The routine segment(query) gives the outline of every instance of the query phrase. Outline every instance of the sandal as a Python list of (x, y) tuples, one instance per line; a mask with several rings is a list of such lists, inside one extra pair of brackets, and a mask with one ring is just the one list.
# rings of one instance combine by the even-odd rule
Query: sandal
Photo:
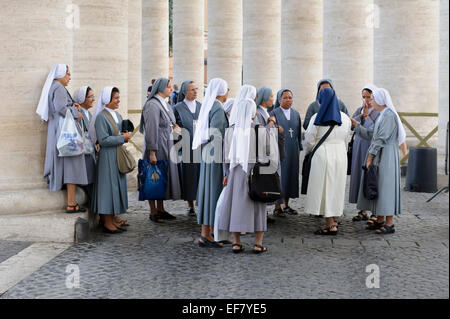
[(200, 236), (200, 240), (198, 242), (199, 247), (208, 247), (217, 248), (221, 248), (224, 246), (217, 242), (208, 240), (208, 239), (202, 236)]
[[(229, 240), (219, 240), (221, 241), (216, 241), (220, 244), (221, 242), (221, 244), (225, 245), (227, 244), (231, 244), (233, 243)], [(211, 237), (214, 238), (214, 234), (211, 234)]]
[(297, 211), (293, 209), (289, 206), (286, 206), (283, 211), (288, 214), (291, 215), (298, 215), (298, 211)]
[(387, 225), (383, 225), (383, 226), (375, 231), (377, 235), (378, 234), (388, 234), (395, 233), (395, 229), (393, 224), (392, 226)]
[(367, 222), (367, 225), (370, 225), (376, 222), (377, 222), (377, 216), (374, 214), (372, 214)]
[(70, 213), (86, 212), (86, 209), (82, 207), (81, 208), (77, 202), (76, 205), (73, 206), (69, 205), (67, 207), (70, 207), (74, 209), (68, 209), (66, 208), (66, 213), (72, 214)]
[(320, 228), (316, 231), (313, 233), (316, 235), (337, 235), (338, 231), (338, 230), (333, 231), (330, 229), (334, 228), (338, 229), (337, 225), (329, 225), (331, 226), (327, 226), (324, 228)]
[(374, 223), (370, 224), (369, 223), (366, 227), (367, 230), (375, 230), (379, 229), (384, 225), (384, 221), (379, 223), (380, 222), (375, 221)]
[(127, 220), (122, 220), (121, 218), (117, 217), (116, 218), (116, 222), (120, 224), (120, 226), (130, 226)]
[(273, 212), (274, 216), (279, 217), (286, 217), (286, 213), (280, 208), (275, 208)]
[(359, 211), (356, 217), (355, 215), (352, 219), (353, 222), (362, 221), (367, 221), (369, 218), (367, 214), (368, 213), (363, 213), (363, 211)]
[(149, 219), (154, 222), (157, 223), (164, 223), (164, 219), (161, 216), (159, 212), (155, 214), (150, 214)]
[[(233, 253), (240, 253), (244, 251), (243, 245), (241, 244), (234, 244), (233, 243), (232, 248)], [(234, 247), (238, 247), (240, 249), (234, 249)]]
[[(267, 247), (265, 247), (261, 245), (255, 244), (253, 249), (253, 253), (258, 254), (263, 253), (268, 251)], [(255, 249), (255, 247), (257, 248), (261, 248), (259, 249)]]

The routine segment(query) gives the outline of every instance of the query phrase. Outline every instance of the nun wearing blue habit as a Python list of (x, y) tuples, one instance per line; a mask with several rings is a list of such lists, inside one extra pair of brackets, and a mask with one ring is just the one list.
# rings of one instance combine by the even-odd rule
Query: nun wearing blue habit
[(320, 91), (318, 98), (320, 105), (319, 111), (312, 118), (305, 135), (304, 145), (306, 153), (310, 153), (324, 135), (333, 127), (332, 131), (315, 153), (311, 161), (311, 169), (308, 184), (308, 188), (305, 206), (305, 212), (309, 214), (326, 217), (326, 226), (315, 232), (319, 235), (333, 235), (337, 234), (337, 218), (343, 214), (345, 197), (345, 189), (347, 178), (347, 140), (351, 131), (351, 122), (349, 117), (344, 113), (339, 110), (338, 100), (334, 91), (328, 87)]
[(87, 211), (76, 203), (75, 192), (76, 194), (76, 185), (88, 185), (88, 178), (86, 170), (85, 155), (70, 156), (60, 157), (57, 147), (57, 141), (60, 134), (60, 126), (66, 115), (67, 110), (69, 110), (76, 122), (76, 127), (81, 135), (81, 127), (79, 123), (81, 119), (81, 115), (66, 87), (69, 83), (70, 79), (70, 72), (69, 67), (65, 64), (57, 64), (52, 67), (49, 73), (41, 93), (39, 102), (36, 112), (43, 121), (48, 121), (45, 162), (44, 167), (44, 177), (49, 187), (49, 191), (58, 191), (67, 187), (67, 191), (68, 205), (66, 209), (66, 213), (82, 212)]
[[(189, 206), (188, 215), (195, 216), (194, 204), (193, 202), (197, 197), (198, 184), (200, 172), (200, 162), (195, 162), (194, 157), (194, 152), (192, 149), (192, 145), (194, 133), (194, 127), (198, 119), (201, 107), (201, 103), (192, 98), (192, 94), (188, 94), (187, 91), (190, 84), (194, 84), (192, 87), (196, 88), (195, 81), (187, 80), (182, 83), (178, 97), (179, 102), (174, 106), (174, 113), (177, 125), (185, 130), (184, 133), (189, 133), (189, 136), (182, 136), (182, 140), (177, 142), (182, 144), (181, 152), (182, 156), (182, 161), (179, 165), (181, 173), (181, 177), (182, 199), (189, 202)], [(189, 139), (187, 144), (183, 139), (183, 137)], [(186, 98), (188, 95), (191, 99)], [(196, 98), (197, 93), (195, 93)]]
[(199, 182), (198, 195), (198, 215), (197, 213), (198, 223), (202, 226), (200, 239), (198, 243), (200, 247), (210, 247), (219, 248), (223, 246), (222, 244), (215, 242), (213, 237), (216, 207), (218, 200), (223, 188), (223, 173), (222, 142), (225, 135), (225, 131), (229, 125), (228, 118), (223, 108), (223, 104), (226, 100), (228, 95), (228, 86), (225, 80), (218, 78), (214, 78), (209, 83), (205, 93), (194, 135), (192, 149), (195, 150), (201, 147), (202, 153)]
[[(360, 183), (362, 172), (361, 168), (365, 163), (367, 151), (371, 143), (371, 139), (367, 139), (358, 134), (354, 133), (354, 138), (352, 156), (351, 175), (349, 189), (349, 202), (356, 204), (358, 199), (358, 195), (360, 190)], [(360, 125), (369, 130), (373, 130), (374, 125), (380, 113), (370, 105), (370, 99), (374, 90), (377, 88), (373, 85), (367, 85), (362, 89), (362, 94), (364, 101), (364, 105), (358, 108), (353, 115), (352, 118), (357, 121)], [(353, 221), (367, 220), (368, 218), (367, 214), (365, 210), (360, 210), (357, 215), (353, 217)], [(364, 114), (364, 110), (367, 110), (367, 114)]]
[[(303, 129), (304, 127), (305, 131), (308, 127), (312, 116), (317, 113), (319, 109), (319, 105), (317, 101), (318, 95), (320, 91), (323, 84), (328, 84), (334, 92), (334, 85), (331, 79), (321, 79), (317, 84), (317, 86), (316, 101), (313, 102), (308, 106), (303, 125)], [(339, 110), (348, 115), (348, 111), (347, 108), (343, 102), (339, 99), (338, 100)]]
[[(171, 90), (166, 90), (170, 84), (169, 78), (158, 78), (154, 84), (142, 111), (140, 126), (140, 132), (144, 134), (144, 148), (143, 157), (150, 161), (151, 152), (154, 152), (157, 160), (164, 160), (168, 161), (168, 182), (166, 190), (166, 200), (172, 199), (173, 200), (181, 199), (181, 187), (180, 183), (177, 163), (171, 160), (170, 152), (173, 148), (174, 143), (172, 135), (174, 131), (178, 126), (172, 108), (166, 103), (166, 98), (170, 96)], [(149, 201), (151, 211), (150, 219), (155, 222), (163, 222), (164, 219), (175, 219), (175, 217), (164, 210), (163, 201), (158, 199), (156, 208), (154, 199)], [(172, 159), (176, 160), (176, 155)]]
[(289, 214), (298, 215), (297, 211), (289, 207), (289, 198), (299, 198), (299, 175), (300, 153), (303, 149), (302, 145), (301, 120), (299, 112), (294, 109), (288, 104), (284, 105), (282, 101), (283, 94), (287, 92), (292, 95), (292, 92), (288, 89), (282, 89), (277, 94), (277, 100), (275, 105), (279, 105), (269, 114), (275, 117), (276, 123), (283, 128), (284, 142), (284, 151), (285, 155), (281, 161), (281, 173), (282, 195), (284, 201), (285, 207), (283, 211), (281, 209), (281, 201), (279, 201), (275, 207), (274, 214), (280, 217), (285, 217), (287, 212)]

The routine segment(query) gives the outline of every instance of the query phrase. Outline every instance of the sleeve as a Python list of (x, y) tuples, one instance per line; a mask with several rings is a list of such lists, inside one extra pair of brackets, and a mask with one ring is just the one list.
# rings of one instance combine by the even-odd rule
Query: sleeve
[(71, 111), (74, 118), (74, 119), (78, 119), (79, 117), (78, 109), (71, 103), (68, 103), (69, 99), (68, 98), (68, 94), (64, 87), (59, 87), (55, 89), (53, 96), (53, 101), (52, 101), (55, 108), (55, 111), (61, 115), (64, 119), (68, 107)]
[(143, 110), (145, 138), (146, 151), (158, 151), (159, 130), (160, 114), (160, 108), (154, 102), (153, 104), (151, 100), (146, 103)]
[(109, 119), (108, 119), (103, 116), (97, 116), (95, 123), (95, 127), (96, 135), (98, 141), (101, 147), (111, 147), (118, 146), (124, 144), (124, 137), (121, 135), (116, 136), (114, 135), (110, 135), (110, 134), (108, 130), (108, 123)]
[(362, 138), (367, 140), (371, 140), (373, 135), (373, 126), (369, 128), (365, 128), (364, 126), (360, 125), (354, 129), (355, 133)]
[(225, 133), (225, 137), (224, 139), (222, 157), (223, 155), (223, 173), (224, 177), (228, 176), (230, 164), (228, 160), (228, 155), (230, 150), (230, 146), (233, 133), (233, 128), (228, 128)]
[(305, 153), (307, 154), (311, 152), (314, 147), (316, 143), (317, 130), (317, 126), (316, 125), (315, 126), (313, 121), (310, 121), (310, 122), (305, 133), (304, 148)]
[(314, 103), (310, 104), (308, 108), (306, 113), (305, 118), (303, 125), (303, 127), (306, 131), (307, 129), (310, 121), (312, 116), (313, 116), (313, 104)]
[(378, 128), (372, 139), (371, 145), (369, 146), (368, 153), (372, 154), (376, 156), (379, 152), (386, 144), (387, 140), (393, 135), (393, 132), (396, 128), (397, 124), (396, 120), (394, 116), (387, 116), (387, 113), (379, 124)]
[(347, 115), (349, 115), (348, 110), (345, 104), (340, 100), (338, 101), (340, 109), (340, 110)]
[(225, 130), (227, 126), (227, 120), (225, 112), (224, 113), (223, 109), (219, 109), (213, 113), (211, 118), (210, 125), (208, 126), (219, 129), (220, 132), (223, 137), (225, 134)]
[[(182, 121), (181, 117), (177, 109), (175, 107), (174, 109), (174, 115), (176, 120), (176, 124), (181, 128), (183, 128)], [(174, 140), (174, 145), (182, 140), (182, 134), (181, 134), (175, 139)], [(176, 137), (177, 135), (174, 131), (174, 136)]]
[(303, 150), (302, 139), (302, 127), (301, 118), (300, 114), (298, 114), (299, 122), (298, 126), (299, 128), (298, 133), (298, 137), (299, 151), (302, 151)]

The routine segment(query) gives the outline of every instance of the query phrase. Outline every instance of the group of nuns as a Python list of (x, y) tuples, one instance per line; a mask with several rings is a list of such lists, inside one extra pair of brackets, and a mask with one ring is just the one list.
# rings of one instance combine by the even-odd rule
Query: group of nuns
[[(257, 160), (269, 162), (269, 170), (279, 173), (282, 189), (282, 199), (274, 203), (274, 216), (298, 215), (297, 211), (289, 206), (289, 199), (299, 197), (299, 179), (300, 151), (311, 152), (331, 127), (331, 132), (313, 156), (304, 213), (326, 217), (326, 224), (314, 232), (319, 235), (336, 235), (339, 229), (337, 218), (343, 215), (347, 168), (347, 144), (353, 130), (354, 141), (350, 190), (350, 200), (360, 211), (353, 221), (368, 220), (367, 228), (381, 234), (394, 233), (393, 215), (400, 214), (400, 184), (399, 147), (406, 153), (405, 132), (388, 91), (369, 84), (362, 91), (363, 104), (350, 119), (345, 103), (338, 99), (331, 80), (325, 79), (318, 82), (316, 100), (309, 105), (303, 125), (305, 131), (303, 139), (300, 113), (293, 108), (293, 92), (287, 88), (278, 91), (275, 102), (272, 88), (243, 85), (234, 99), (228, 99), (229, 89), (226, 81), (220, 78), (213, 78), (206, 88), (202, 103), (198, 102), (198, 84), (190, 80), (182, 83), (176, 105), (170, 106), (167, 101), (172, 92), (172, 81), (166, 78), (157, 78), (142, 109), (140, 132), (145, 135), (143, 157), (153, 164), (163, 160), (169, 162), (165, 200), (185, 200), (188, 204), (187, 216), (196, 216), (202, 231), (197, 245), (203, 247), (221, 248), (226, 244), (232, 244), (232, 252), (239, 253), (245, 250), (240, 238), (243, 233), (255, 233), (255, 242), (252, 251), (257, 254), (266, 252), (267, 248), (262, 243), (268, 222), (274, 222), (266, 213), (266, 204), (249, 199), (247, 179)], [(73, 99), (66, 88), (70, 80), (70, 70), (67, 65), (59, 64), (53, 67), (43, 88), (37, 111), (43, 121), (49, 121), (44, 176), (53, 192), (67, 187), (67, 213), (86, 211), (75, 200), (76, 184), (85, 188), (90, 198), (92, 212), (100, 214), (104, 232), (117, 233), (125, 231), (128, 222), (118, 217), (128, 209), (126, 178), (118, 169), (115, 149), (130, 139), (130, 133), (121, 129), (122, 118), (118, 112), (120, 93), (118, 88), (105, 86), (98, 99), (94, 117), (89, 111), (94, 101), (94, 91), (85, 85), (76, 91)], [(78, 156), (60, 157), (56, 146), (61, 122), (68, 109), (72, 113), (79, 131), (87, 133), (96, 147), (96, 154), (83, 154)], [(362, 165), (378, 165), (378, 197), (374, 200), (365, 199), (362, 190), (363, 178)], [(164, 209), (164, 200), (149, 200), (150, 220), (157, 224), (177, 218)], [(194, 201), (197, 201), (198, 213), (195, 212)], [(366, 211), (372, 212), (370, 220)], [(259, 146), (255, 150), (256, 138)]]

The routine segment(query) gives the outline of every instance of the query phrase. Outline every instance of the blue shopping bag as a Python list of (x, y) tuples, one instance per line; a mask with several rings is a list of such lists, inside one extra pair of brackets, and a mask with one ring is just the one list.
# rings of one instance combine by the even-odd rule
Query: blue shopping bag
[(150, 200), (163, 200), (165, 199), (167, 183), (168, 183), (168, 162), (165, 160), (158, 160), (156, 165), (152, 164), (146, 159), (140, 159), (138, 162), (138, 181), (139, 197), (139, 201)]

